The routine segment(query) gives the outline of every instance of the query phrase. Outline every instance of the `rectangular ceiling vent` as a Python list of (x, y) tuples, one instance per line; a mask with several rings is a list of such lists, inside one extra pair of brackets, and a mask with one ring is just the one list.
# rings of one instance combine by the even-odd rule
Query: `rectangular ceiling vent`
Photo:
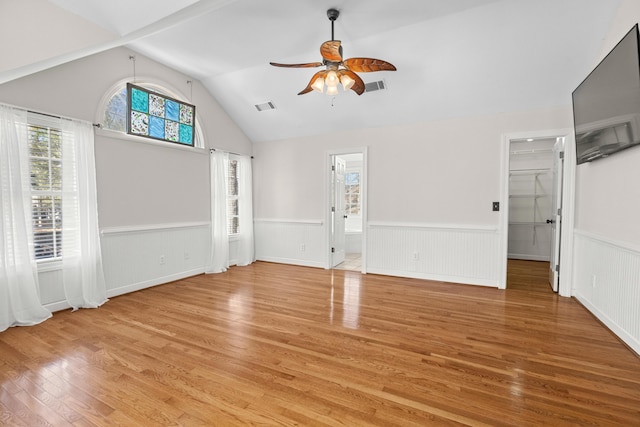
[(275, 105), (271, 101), (260, 104), (256, 104), (255, 107), (259, 112), (265, 111), (272, 110), (276, 109)]
[(386, 90), (386, 86), (384, 80), (380, 80), (380, 81), (365, 83), (365, 92), (370, 92), (382, 90)]

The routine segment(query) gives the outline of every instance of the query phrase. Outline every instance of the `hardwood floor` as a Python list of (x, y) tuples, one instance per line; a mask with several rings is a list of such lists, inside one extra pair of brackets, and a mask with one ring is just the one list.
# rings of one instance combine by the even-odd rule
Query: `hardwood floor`
[(533, 289), (535, 279), (518, 279), (517, 270), (510, 272), (510, 279), (533, 282), (503, 290), (258, 262), (248, 267), (234, 267), (222, 275), (203, 275), (114, 298), (99, 309), (55, 313), (53, 318), (35, 327), (12, 328), (0, 334), (0, 425), (21, 426), (251, 425), (425, 426), (425, 425), (491, 425), (491, 426), (640, 425), (640, 360), (575, 300), (559, 297), (548, 289)]

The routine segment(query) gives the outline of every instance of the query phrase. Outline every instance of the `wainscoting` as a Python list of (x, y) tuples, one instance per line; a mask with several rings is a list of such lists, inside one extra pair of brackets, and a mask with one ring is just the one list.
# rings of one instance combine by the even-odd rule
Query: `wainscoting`
[(573, 295), (630, 347), (640, 354), (640, 248), (624, 243), (611, 240), (585, 232), (576, 230), (575, 234), (574, 259), (574, 284)]
[(168, 224), (146, 227), (130, 227), (103, 229), (101, 242), (105, 277), (107, 285), (107, 293), (109, 297), (123, 294), (190, 276), (204, 272), (209, 250), (209, 222), (204, 223)]
[[(498, 287), (500, 259), (499, 247), (500, 241), (496, 227), (385, 223), (369, 223), (367, 231), (366, 271), (370, 273)], [(327, 231), (322, 221), (255, 220), (256, 246), (256, 255), (258, 260), (324, 268), (326, 264), (325, 248)]]
[(257, 260), (279, 263), (324, 268), (326, 264), (325, 244), (326, 240), (326, 231), (322, 220), (283, 220), (255, 219), (254, 228)]
[(500, 249), (499, 233), (495, 227), (433, 225), (423, 224), (369, 223), (367, 238), (367, 272), (388, 275), (497, 287), (499, 283)]

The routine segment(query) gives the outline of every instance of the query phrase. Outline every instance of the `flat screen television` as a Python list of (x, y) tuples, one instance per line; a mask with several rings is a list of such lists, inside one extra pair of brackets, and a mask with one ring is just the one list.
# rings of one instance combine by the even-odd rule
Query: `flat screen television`
[(640, 144), (640, 60), (638, 27), (637, 23), (572, 93), (576, 144), (577, 163), (580, 164), (603, 158), (620, 151)]

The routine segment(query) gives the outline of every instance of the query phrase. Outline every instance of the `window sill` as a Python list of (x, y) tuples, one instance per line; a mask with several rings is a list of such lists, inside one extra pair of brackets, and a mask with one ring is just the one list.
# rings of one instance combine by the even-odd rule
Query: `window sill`
[(47, 260), (37, 261), (37, 269), (38, 273), (40, 273), (52, 271), (62, 270), (62, 262), (59, 258), (54, 260)]
[(155, 146), (173, 149), (184, 150), (194, 153), (203, 154), (207, 154), (207, 150), (203, 148), (197, 147), (186, 146), (175, 143), (159, 141), (154, 140), (154, 139), (137, 136), (114, 130), (102, 128), (97, 128), (95, 134), (102, 137), (122, 140), (153, 145)]

